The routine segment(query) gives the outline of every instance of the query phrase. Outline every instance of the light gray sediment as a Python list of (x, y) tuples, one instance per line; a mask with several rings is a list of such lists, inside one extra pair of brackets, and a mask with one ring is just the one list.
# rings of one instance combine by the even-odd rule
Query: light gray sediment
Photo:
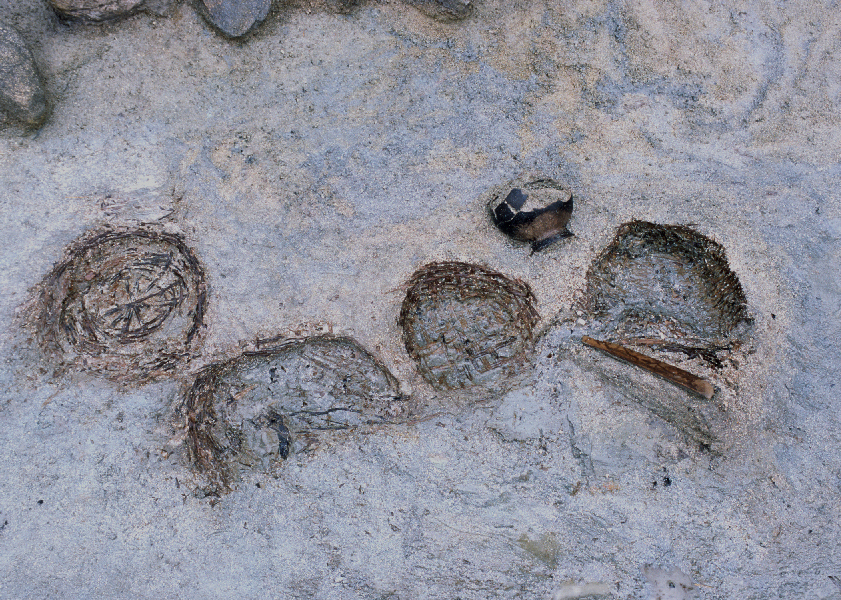
[[(0, 129), (0, 566), (1, 598), (465, 598), (654, 598), (672, 582), (687, 587), (683, 598), (838, 598), (841, 569), (841, 349), (841, 205), (838, 201), (841, 101), (833, 78), (839, 68), (837, 9), (818, 1), (707, 5), (658, 2), (481, 2), (465, 20), (442, 22), (400, 2), (364, 2), (345, 15), (317, 2), (279, 3), (243, 42), (220, 37), (189, 2), (99, 25), (66, 24), (38, 0), (0, 0), (0, 15), (34, 49), (52, 111), (38, 132)], [(348, 335), (370, 350), (428, 412), (414, 421), (334, 433), (312, 453), (289, 456), (277, 478), (254, 472), (222, 497), (204, 496), (185, 449), (183, 397), (201, 366), (238, 356), (256, 340), (279, 335)], [(685, 401), (681, 391), (577, 344), (575, 338), (598, 327), (575, 313), (587, 270), (621, 225), (634, 219), (691, 226), (722, 245), (743, 288), (753, 325), (750, 348), (722, 370), (679, 356), (675, 361), (714, 380), (724, 420), (713, 422), (717, 446), (711, 450), (655, 404)], [(209, 288), (200, 355), (172, 379), (136, 386), (76, 370), (57, 375), (43, 360), (26, 324), (27, 301), (73, 240), (104, 225), (133, 227), (150, 220), (184, 239), (203, 267)], [(407, 281), (420, 266), (435, 261), (478, 263), (529, 283), (541, 318), (534, 372), (507, 395), (452, 399), (429, 388), (406, 353), (397, 320)], [(567, 184), (576, 198), (569, 238), (533, 255), (493, 227), (485, 206), (488, 189), (533, 174)]]

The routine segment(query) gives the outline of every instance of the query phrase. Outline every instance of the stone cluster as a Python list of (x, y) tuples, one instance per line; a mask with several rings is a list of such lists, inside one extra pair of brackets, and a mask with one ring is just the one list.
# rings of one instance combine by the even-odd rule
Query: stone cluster
[[(31, 52), (19, 32), (10, 26), (0, 24), (0, 109), (9, 122), (18, 123), (27, 128), (39, 128), (48, 116), (48, 105), (44, 86)], [(267, 18), (272, 6), (272, 0), (198, 0), (199, 11), (210, 24), (226, 37), (239, 38), (246, 35)], [(100, 23), (122, 19), (142, 11), (148, 11), (161, 14), (161, 1), (167, 6), (168, 0), (47, 0), (52, 9), (63, 19), (85, 23)], [(405, 0), (430, 17), (445, 21), (463, 19), (470, 15), (472, 7), (471, 1), (457, 0)], [(328, 4), (338, 13), (350, 13), (362, 0), (328, 0)]]

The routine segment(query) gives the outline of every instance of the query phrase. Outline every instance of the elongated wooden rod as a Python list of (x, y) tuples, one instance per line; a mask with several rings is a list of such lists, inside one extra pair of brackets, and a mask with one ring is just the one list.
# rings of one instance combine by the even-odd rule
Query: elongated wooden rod
[(584, 335), (581, 342), (609, 354), (614, 357), (632, 364), (663, 378), (690, 391), (694, 392), (710, 400), (715, 392), (714, 386), (707, 380), (692, 374), (684, 370), (672, 365), (611, 342), (596, 340)]

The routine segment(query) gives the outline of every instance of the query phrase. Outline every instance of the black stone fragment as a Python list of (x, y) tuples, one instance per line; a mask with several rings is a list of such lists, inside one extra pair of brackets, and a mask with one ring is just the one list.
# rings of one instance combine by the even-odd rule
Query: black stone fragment
[(511, 208), (518, 210), (522, 208), (526, 201), (528, 197), (521, 189), (515, 187), (508, 195), (505, 200), (504, 204)]
[(502, 199), (503, 192), (492, 195), (488, 205), (493, 222), (500, 231), (515, 240), (530, 243), (532, 247), (532, 253), (542, 250), (559, 240), (573, 235), (567, 228), (573, 209), (573, 198), (570, 192), (552, 180), (536, 180), (511, 188), (511, 184), (502, 189), (511, 189)]

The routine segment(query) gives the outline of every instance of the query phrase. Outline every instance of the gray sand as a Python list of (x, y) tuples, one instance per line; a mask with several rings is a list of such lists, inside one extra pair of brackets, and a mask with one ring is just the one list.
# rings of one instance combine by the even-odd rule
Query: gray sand
[[(64, 25), (40, 0), (0, 0), (0, 19), (22, 31), (44, 78), (52, 115), (36, 134), (9, 124), (0, 133), (0, 598), (316, 598), (320, 599), (659, 598), (744, 599), (841, 598), (841, 349), (841, 165), (841, 74), (838, 6), (815, 1), (726, 3), (482, 1), (465, 21), (444, 23), (402, 3), (368, 3), (343, 16), (317, 3), (279, 4), (246, 40), (230, 41), (216, 33), (188, 2), (104, 25)], [(562, 320), (573, 317), (587, 268), (620, 225), (632, 219), (690, 225), (723, 245), (745, 292), (755, 324), (749, 351), (721, 373), (684, 362), (714, 379), (727, 412), (714, 453), (643, 405), (674, 396), (674, 387), (577, 344)], [(275, 477), (255, 473), (222, 498), (205, 496), (185, 451), (181, 398), (200, 366), (235, 356), (260, 337), (321, 332), (352, 336), (385, 364), (433, 418), (325, 436), (317, 451), (290, 456)], [(203, 343), (189, 367), (157, 383), (133, 387), (75, 370), (54, 374), (31, 343), (26, 302), (69, 244), (92, 229), (152, 221), (183, 235), (206, 269), (209, 293)], [(561, 315), (537, 347), (535, 375), (500, 399), (490, 391), (451, 398), (428, 389), (405, 351), (396, 322), (406, 281), (417, 268), (436, 259), (475, 262), (530, 282), (544, 328)], [(484, 208), (484, 193), (529, 172), (563, 181), (576, 195), (571, 237), (536, 255), (495, 231)]]

